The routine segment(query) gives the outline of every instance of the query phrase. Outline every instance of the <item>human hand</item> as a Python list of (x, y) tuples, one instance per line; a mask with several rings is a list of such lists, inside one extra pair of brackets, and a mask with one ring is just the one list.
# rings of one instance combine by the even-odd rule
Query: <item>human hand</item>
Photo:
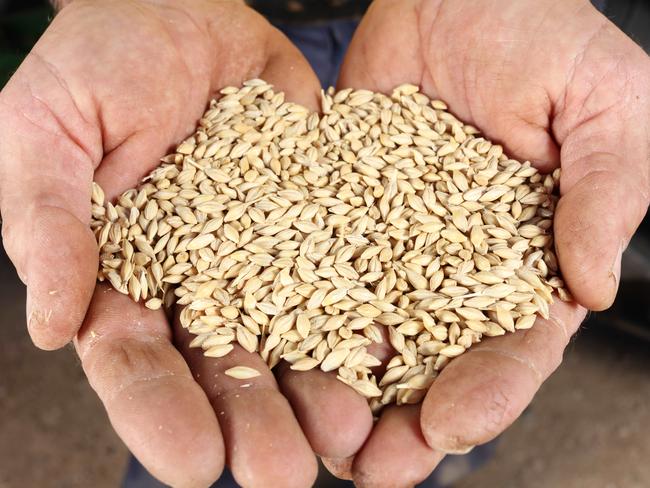
[(273, 79), (295, 100), (316, 107), (317, 87), (315, 77), (295, 48), (261, 18), (235, 1), (201, 1), (189, 9), (171, 1), (133, 2), (115, 0), (101, 3), (81, 0), (62, 10), (0, 94), (0, 125), (3, 136), (0, 142), (0, 198), (5, 246), (28, 290), (28, 328), (36, 345), (51, 350), (68, 343), (81, 324), (93, 290), (97, 271), (97, 246), (89, 227), (91, 179), (100, 181), (110, 199), (130, 187), (151, 170), (170, 147), (193, 130), (208, 101), (222, 87), (258, 75)]
[[(180, 346), (188, 362), (173, 345), (171, 329), (162, 311), (150, 311), (102, 285), (94, 290), (98, 256), (94, 238), (89, 228), (91, 180), (99, 181), (109, 199), (136, 185), (169, 149), (193, 131), (208, 102), (220, 88), (255, 77), (265, 78), (290, 98), (316, 110), (319, 85), (316, 77), (297, 50), (262, 18), (238, 2), (196, 1), (189, 6), (174, 1), (78, 1), (63, 9), (0, 95), (0, 200), (3, 218), (4, 244), (28, 290), (29, 330), (36, 344), (48, 350), (64, 345), (79, 331), (76, 346), (88, 379), (105, 405), (113, 426), (130, 449), (156, 477), (174, 486), (204, 486), (218, 478), (226, 457), (236, 479), (245, 486), (307, 486), (316, 476), (316, 463), (306, 436), (317, 451), (346, 456), (359, 448), (373, 421), (364, 400), (334, 379), (311, 373), (292, 383), (287, 373), (280, 382), (295, 408), (294, 414), (267, 368), (245, 392), (224, 375), (213, 376), (225, 361), (209, 360)], [(354, 402), (365, 407), (361, 419), (345, 416), (338, 429), (321, 434), (316, 422), (325, 427)], [(305, 407), (329, 399), (336, 403), (329, 420)], [(343, 430), (350, 421), (362, 438)], [(248, 361), (239, 350), (226, 359)], [(328, 398), (316, 395), (328, 388)], [(202, 386), (193, 378), (188, 363)]]
[(540, 318), (533, 329), (486, 340), (452, 362), (435, 381), (421, 406), (387, 408), (364, 446), (354, 458), (325, 462), (336, 475), (350, 477), (360, 486), (409, 486), (425, 478), (446, 453), (457, 453), (493, 439), (519, 416), (543, 381), (560, 363), (564, 348), (586, 314), (584, 308), (602, 310), (612, 303), (619, 282), (621, 254), (647, 209), (649, 197), (650, 64), (644, 52), (585, 1), (541, 2), (422, 0), (380, 0), (373, 3), (355, 35), (342, 68), (340, 87), (364, 88), (390, 93), (393, 87), (406, 81), (420, 86), (427, 95), (445, 100), (454, 114), (484, 131), (487, 137), (500, 142), (513, 157), (530, 161), (546, 172), (561, 165), (561, 196), (555, 218), (556, 248), (563, 276), (577, 302), (553, 304), (549, 321)]

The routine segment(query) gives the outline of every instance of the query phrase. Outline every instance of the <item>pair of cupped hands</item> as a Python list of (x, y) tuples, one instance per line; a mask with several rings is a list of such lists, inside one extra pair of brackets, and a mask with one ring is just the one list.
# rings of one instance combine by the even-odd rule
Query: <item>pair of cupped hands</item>
[[(486, 136), (503, 144), (509, 154), (547, 171), (562, 166), (561, 195), (555, 219), (555, 241), (563, 276), (577, 302), (553, 304), (550, 320), (538, 319), (533, 329), (486, 340), (450, 364), (436, 380), (421, 405), (386, 408), (375, 423), (365, 400), (330, 375), (317, 370), (297, 373), (283, 366), (273, 375), (259, 357), (237, 348), (225, 358), (211, 359), (188, 347), (189, 333), (170, 324), (162, 311), (151, 311), (104, 286), (95, 286), (98, 252), (89, 224), (91, 180), (97, 180), (111, 198), (138, 184), (166, 152), (192, 132), (208, 101), (223, 87), (256, 77), (266, 79), (291, 100), (318, 111), (319, 83), (306, 60), (285, 37), (251, 9), (236, 1), (111, 0), (75, 0), (62, 9), (0, 95), (0, 194), (4, 244), (27, 289), (28, 330), (37, 346), (54, 350), (73, 340), (88, 380), (101, 399), (118, 434), (150, 472), (165, 483), (180, 487), (206, 486), (218, 478), (226, 463), (241, 486), (301, 487), (313, 484), (317, 470), (315, 452), (333, 474), (365, 487), (408, 487), (424, 479), (447, 453), (461, 453), (498, 435), (519, 416), (543, 381), (561, 362), (563, 350), (589, 309), (604, 309), (612, 303), (619, 282), (621, 254), (647, 209), (649, 196), (650, 66), (647, 55), (585, 0), (376, 0), (359, 26), (342, 67), (338, 85), (386, 92), (405, 81), (419, 85), (428, 96), (444, 99), (459, 118), (483, 130)], [(233, 365), (249, 365), (263, 373), (246, 388), (222, 372)]]

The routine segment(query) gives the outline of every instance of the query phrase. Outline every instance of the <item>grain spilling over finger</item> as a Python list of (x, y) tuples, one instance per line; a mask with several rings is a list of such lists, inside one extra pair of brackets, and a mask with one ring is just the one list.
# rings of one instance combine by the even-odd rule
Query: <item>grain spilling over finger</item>
[(575, 330), (585, 315), (585, 310), (574, 304), (558, 302), (551, 307), (549, 319), (538, 318), (535, 327), (516, 334), (486, 340), (446, 368), (432, 385), (422, 405), (421, 427), (428, 444), (434, 448), (449, 453), (461, 453), (474, 446), (490, 441), (512, 423), (529, 403), (541, 384), (555, 369), (560, 363), (564, 349)]
[(205, 357), (200, 349), (191, 347), (191, 336), (182, 328), (177, 317), (175, 328), (176, 343), (187, 361), (196, 379), (209, 398), (224, 436), (228, 465), (236, 481), (242, 486), (273, 486), (306, 487), (312, 485), (317, 473), (316, 461), (308, 442), (299, 425), (288, 402), (278, 390), (274, 376), (259, 355), (247, 352), (239, 345), (235, 345), (229, 354), (219, 357)]
[(344, 458), (355, 454), (361, 447), (371, 431), (373, 424), (372, 413), (366, 401), (353, 390), (338, 381), (335, 376), (316, 369), (302, 372), (290, 369), (287, 365), (283, 365), (278, 375), (281, 391), (290, 402), (297, 418), (315, 453), (321, 456), (333, 458)]
[(387, 405), (420, 403), (439, 371), (482, 339), (529, 328), (537, 316), (547, 317), (554, 292), (568, 301), (554, 252), (552, 230), (559, 171), (544, 176), (529, 163), (508, 158), (501, 147), (483, 138), (477, 129), (455, 118), (441, 100), (430, 100), (413, 85), (400, 85), (389, 95), (362, 90), (323, 91), (320, 114), (289, 101), (264, 80), (253, 79), (238, 87), (225, 87), (200, 120), (196, 133), (185, 139), (137, 188), (126, 191), (115, 202), (94, 202), (92, 227), (101, 248), (99, 278), (152, 309), (175, 304), (184, 306), (179, 322), (193, 337), (190, 344), (214, 359), (229, 356), (237, 344), (272, 368), (283, 360), (298, 373), (316, 369), (329, 373), (367, 399), (375, 414)]
[(225, 371), (225, 374), (234, 378), (239, 379), (250, 379), (255, 377), (260, 376), (260, 372), (253, 368), (245, 366), (236, 366)]

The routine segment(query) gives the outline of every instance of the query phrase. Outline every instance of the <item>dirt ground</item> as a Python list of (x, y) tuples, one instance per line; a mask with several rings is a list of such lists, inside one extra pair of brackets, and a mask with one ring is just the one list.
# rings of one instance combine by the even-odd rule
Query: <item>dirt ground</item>
[(36, 487), (40, 488), (61, 487), (118, 487), (126, 463), (127, 453), (122, 443), (112, 430), (101, 404), (88, 385), (71, 346), (56, 352), (39, 351), (32, 345), (26, 331), (24, 308), (25, 292), (6, 256), (1, 252), (0, 263), (0, 488)]
[[(583, 488), (642, 488), (650, 486), (650, 374), (650, 357), (648, 344), (610, 330), (607, 326), (595, 324), (584, 329), (567, 351), (566, 360), (556, 374), (546, 383), (525, 415), (502, 436), (495, 455), (485, 466), (454, 486), (458, 488)], [(32, 347), (25, 331), (23, 306), (24, 291), (6, 257), (0, 258), (0, 306), (2, 321), (0, 325), (0, 488), (39, 487), (84, 487), (109, 488), (119, 486), (127, 458), (127, 451), (112, 430), (101, 405), (86, 382), (71, 348), (51, 353), (39, 351)]]
[(529, 409), (502, 437), (495, 457), (485, 466), (457, 485), (456, 488), (496, 487), (511, 488), (647, 488), (650, 484), (650, 404), (650, 349), (647, 344), (635, 342), (628, 336), (605, 330), (601, 327), (594, 326), (581, 332), (567, 352), (563, 364), (542, 388)]

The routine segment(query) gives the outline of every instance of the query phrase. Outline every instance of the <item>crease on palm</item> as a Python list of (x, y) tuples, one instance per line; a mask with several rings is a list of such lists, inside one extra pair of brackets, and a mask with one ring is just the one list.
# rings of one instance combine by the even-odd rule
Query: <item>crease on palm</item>
[[(41, 96), (33, 91), (33, 97), (45, 107), (56, 122), (61, 132), (52, 135), (69, 141), (80, 149), (95, 170), (104, 165), (110, 156), (129, 144), (135, 139), (140, 148), (148, 146), (147, 151), (154, 153), (168, 148), (158, 148), (162, 131), (170, 146), (186, 134), (188, 125), (193, 124), (203, 110), (220, 76), (215, 74), (219, 59), (219, 45), (215, 41), (208, 25), (202, 26), (187, 9), (176, 6), (147, 1), (145, 5), (135, 1), (129, 6), (141, 16), (127, 22), (126, 31), (133, 31), (142, 23), (150, 29), (153, 25), (163, 40), (159, 48), (172, 58), (166, 61), (172, 72), (157, 67), (150, 75), (153, 89), (168, 99), (170, 95), (165, 92), (165, 81), (170, 77), (175, 81), (171, 85), (177, 92), (171, 97), (175, 100), (174, 104), (152, 105), (153, 112), (138, 110), (137, 106), (130, 111), (124, 106), (129, 103), (137, 103), (146, 88), (140, 80), (131, 85), (108, 91), (108, 97), (97, 96), (94, 88), (102, 88), (93, 77), (94, 65), (89, 64), (90, 76), (87, 80), (80, 80), (76, 71), (64, 73), (35, 48), (31, 56), (45, 67), (52, 76), (52, 81), (66, 93), (72, 110), (60, 111), (61, 103), (47, 101), (47, 93)], [(182, 21), (192, 30), (179, 39), (180, 31), (172, 28), (165, 16), (169, 10), (182, 16)], [(120, 51), (114, 49), (99, 53), (107, 56), (109, 65), (113, 64), (116, 71), (121, 69)], [(71, 129), (69, 122), (80, 119), (96, 133)], [(137, 163), (126, 168), (133, 173), (134, 183), (147, 168), (140, 169)], [(81, 110), (76, 100), (80, 95), (92, 101), (86, 111)], [(94, 14), (94, 6), (82, 4), (76, 12), (90, 15)], [(77, 96), (68, 88), (67, 77), (72, 77), (77, 85)], [(188, 46), (186, 40), (190, 39), (191, 53), (182, 53), (180, 45)], [(137, 52), (139, 48), (132, 43), (121, 48)], [(217, 54), (211, 59), (205, 58), (211, 51), (216, 44)], [(111, 192), (117, 194), (125, 188), (113, 188)], [(73, 22), (72, 10), (66, 10), (63, 15), (68, 14)], [(80, 47), (72, 43), (69, 48), (75, 50)], [(180, 121), (179, 114), (184, 114)]]

